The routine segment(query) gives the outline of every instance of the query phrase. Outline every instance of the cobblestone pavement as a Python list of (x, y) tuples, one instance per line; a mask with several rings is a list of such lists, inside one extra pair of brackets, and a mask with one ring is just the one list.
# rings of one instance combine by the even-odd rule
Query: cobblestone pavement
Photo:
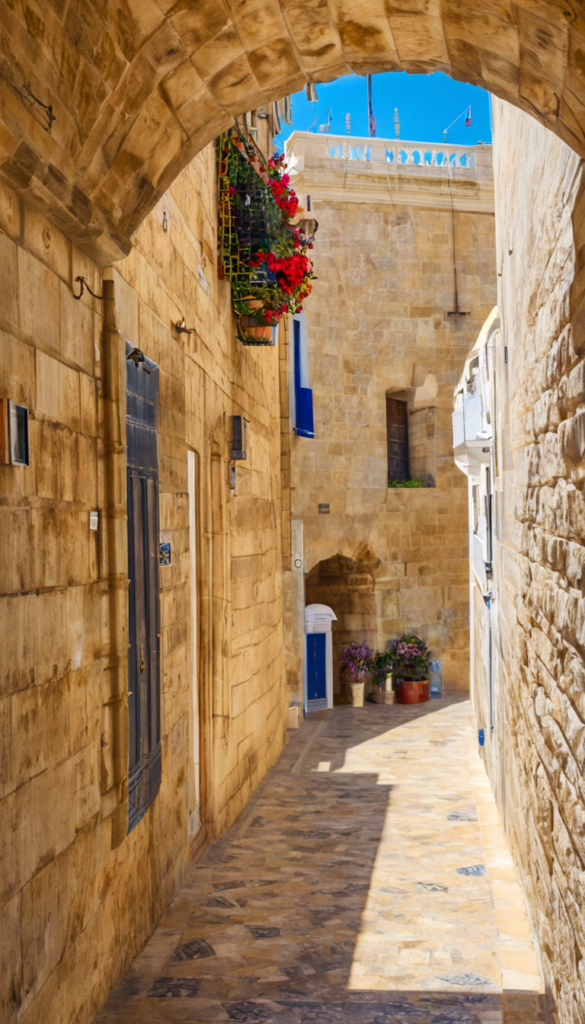
[(522, 894), (476, 746), (469, 702), (455, 696), (415, 707), (368, 705), (362, 709), (343, 707), (313, 715), (293, 737), (282, 756), (231, 830), (207, 849), (129, 973), (96, 1020), (96, 1024), (164, 1024), (171, 1022), (272, 1022), (282, 1024), (528, 1024), (544, 1022), (542, 984)]

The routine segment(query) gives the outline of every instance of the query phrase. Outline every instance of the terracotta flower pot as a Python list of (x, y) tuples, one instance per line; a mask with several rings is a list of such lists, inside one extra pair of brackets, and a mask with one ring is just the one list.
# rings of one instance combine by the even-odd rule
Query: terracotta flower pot
[(402, 680), (398, 690), (398, 702), (402, 704), (412, 704), (429, 701), (429, 679), (425, 680)]
[(240, 323), (246, 334), (252, 339), (256, 339), (259, 344), (271, 342), (272, 338), (272, 326), (261, 322), (260, 315), (257, 315), (253, 312), (257, 310), (259, 314), (264, 307), (263, 302), (252, 297), (248, 297), (244, 300), (247, 304), (247, 307), (251, 312), (240, 316)]

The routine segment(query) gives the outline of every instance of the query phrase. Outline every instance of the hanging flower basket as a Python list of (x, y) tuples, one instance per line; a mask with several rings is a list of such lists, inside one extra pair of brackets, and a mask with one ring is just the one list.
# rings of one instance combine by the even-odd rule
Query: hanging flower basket
[(306, 253), (313, 245), (289, 220), (298, 212), (298, 200), (290, 185), (282, 156), (266, 161), (254, 143), (234, 130), (219, 139), (219, 246), (220, 276), (230, 280), (239, 339), (246, 345), (272, 345), (272, 329), (286, 313), (301, 312), (303, 301), (311, 291), (312, 264)]

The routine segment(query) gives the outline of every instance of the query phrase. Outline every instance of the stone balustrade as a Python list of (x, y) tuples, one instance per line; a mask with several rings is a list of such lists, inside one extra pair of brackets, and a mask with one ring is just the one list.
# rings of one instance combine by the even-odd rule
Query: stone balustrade
[(287, 161), (294, 172), (303, 172), (306, 159), (317, 160), (351, 161), (363, 165), (368, 165), (372, 173), (402, 173), (436, 177), (450, 177), (480, 179), (492, 179), (492, 154), (491, 145), (479, 144), (472, 146), (337, 135), (295, 131), (286, 143)]

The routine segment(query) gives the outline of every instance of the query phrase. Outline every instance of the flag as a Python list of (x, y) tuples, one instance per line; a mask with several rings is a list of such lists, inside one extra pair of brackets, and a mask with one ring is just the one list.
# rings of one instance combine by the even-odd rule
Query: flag
[(372, 94), (372, 87), (371, 74), (367, 74), (367, 87), (368, 109), (368, 119), (369, 137), (376, 137), (376, 122), (373, 109)]
[(471, 108), (471, 104), (468, 108), (467, 114), (465, 122), (465, 126), (471, 126), (472, 122)]

